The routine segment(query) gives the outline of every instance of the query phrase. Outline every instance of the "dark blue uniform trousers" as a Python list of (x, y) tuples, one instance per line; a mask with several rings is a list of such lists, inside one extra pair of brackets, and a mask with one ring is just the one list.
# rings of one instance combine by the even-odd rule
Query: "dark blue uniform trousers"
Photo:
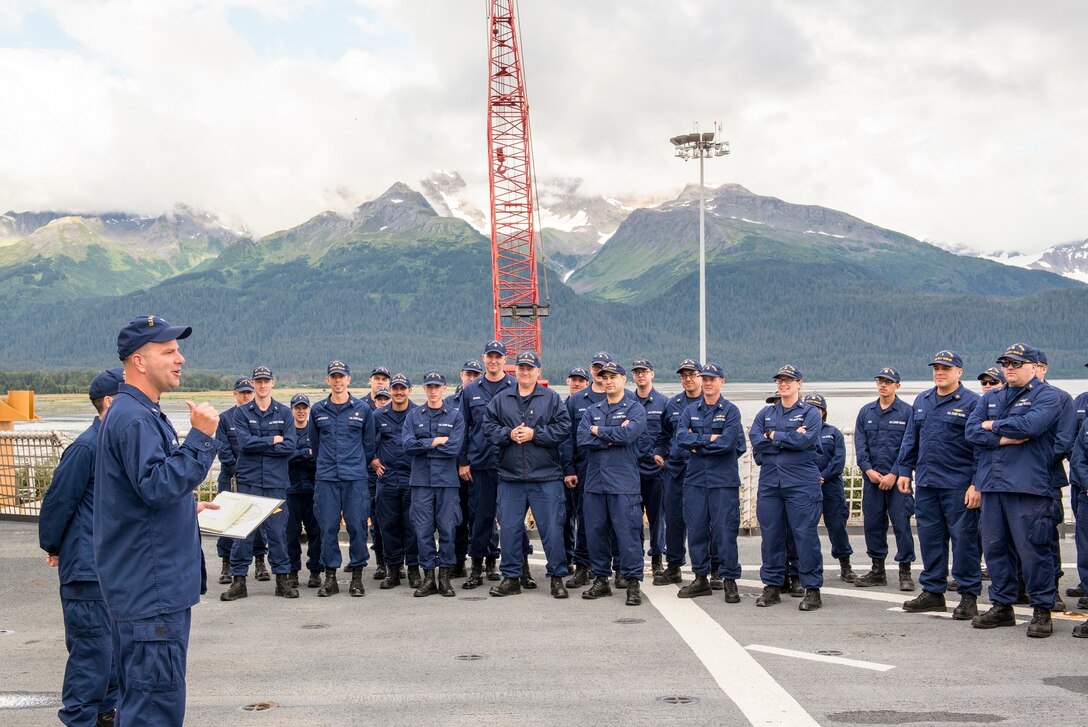
[(618, 561), (618, 570), (627, 579), (643, 580), (644, 565), (641, 540), (642, 510), (641, 496), (634, 494), (613, 494), (585, 492), (583, 496), (583, 508), (586, 525), (586, 535), (591, 569), (594, 576), (609, 576), (612, 572), (613, 551)]
[(832, 549), (832, 557), (838, 559), (852, 555), (853, 551), (846, 528), (849, 512), (844, 490), (842, 485), (836, 483), (831, 485), (822, 485), (823, 498), (822, 503), (823, 521), (828, 534)]
[(786, 543), (786, 531), (791, 531), (798, 552), (798, 569), (801, 586), (805, 588), (820, 588), (823, 583), (823, 568), (818, 529), (818, 524), (822, 509), (822, 493), (810, 486), (793, 486), (767, 485), (760, 483), (757, 496), (757, 516), (762, 533), (761, 549), (762, 561), (760, 576), (764, 584), (781, 587), (785, 581), (787, 552)]
[(645, 553), (652, 556), (661, 555), (665, 552), (665, 525), (663, 515), (663, 482), (664, 476), (663, 469), (651, 476), (640, 475), (641, 496), (649, 532), (649, 548)]
[(459, 505), (462, 517), (460, 523), (456, 528), (454, 545), (456, 561), (460, 562), (466, 558), (468, 552), (469, 536), (472, 520), (472, 511), (470, 505), (470, 483), (460, 479), (459, 492)]
[[(61, 599), (65, 632), (65, 643), (69, 654), (65, 669), (61, 697), (63, 708), (58, 711), (58, 717), (62, 723), (73, 727), (95, 725), (99, 714), (115, 709), (118, 695), (117, 669), (114, 663), (110, 616), (105, 603), (101, 598), (85, 600), (65, 597), (62, 591), (80, 584), (71, 583), (62, 587)], [(96, 582), (94, 588), (99, 590)]]
[(379, 484), (377, 504), (377, 518), (383, 533), (383, 556), (385, 564), (392, 568), (398, 568), (403, 565), (414, 566), (419, 565), (419, 543), (414, 530), (411, 512), (412, 490), (406, 485), (402, 487), (389, 484)]
[[(218, 537), (216, 545), (217, 555), (221, 558), (230, 557), (234, 539), (225, 537)], [(254, 538), (252, 551), (254, 556), (262, 556), (266, 555), (268, 551), (268, 547), (263, 536), (258, 529), (254, 535)], [(218, 482), (218, 492), (231, 491), (230, 476), (224, 477), (221, 472)]]
[(663, 474), (663, 499), (666, 560), (669, 566), (682, 566), (686, 561), (686, 549), (685, 544), (687, 533), (684, 518), (683, 483), (685, 472), (681, 472), (678, 476), (674, 476), (666, 470)]
[(301, 570), (301, 547), (300, 536), (304, 528), (307, 536), (307, 569), (312, 573), (319, 573), (323, 568), (321, 557), (321, 532), (314, 511), (314, 495), (311, 491), (287, 494), (287, 516), (286, 531), (287, 547), (290, 563), (290, 568), (293, 572)]
[(383, 553), (384, 549), (383, 534), (380, 528), (380, 524), (376, 516), (377, 509), (376, 505), (377, 493), (377, 478), (376, 474), (369, 474), (368, 479), (368, 485), (369, 503), (368, 516), (370, 520), (370, 525), (369, 529), (371, 540), (373, 550), (377, 553)]
[[(247, 576), (249, 564), (253, 561), (255, 534), (260, 531), (268, 545), (268, 565), (273, 574), (286, 574), (290, 572), (290, 562), (286, 545), (286, 534), (287, 512), (281, 507), (279, 512), (269, 516), (254, 533), (243, 539), (235, 539), (232, 546), (230, 564), (232, 576)], [(286, 493), (281, 490), (272, 490), (261, 488), (255, 488), (239, 485), (237, 490), (243, 493), (286, 500)]]
[(369, 508), (370, 500), (367, 480), (332, 481), (317, 479), (315, 489), (315, 510), (322, 536), (322, 558), (326, 568), (339, 568), (342, 564), (342, 555), (339, 545), (340, 522), (343, 517), (349, 536), (349, 556), (348, 569), (366, 567), (369, 557), (367, 546), (367, 521), (370, 515)]
[(981, 592), (981, 571), (978, 547), (979, 527), (979, 511), (968, 509), (964, 503), (965, 490), (918, 486), (915, 495), (915, 515), (923, 565), (923, 570), (918, 580), (923, 590), (933, 593), (944, 593), (947, 588), (949, 545), (951, 541), (952, 562), (951, 575), (959, 584), (959, 592), (979, 596)]
[[(424, 570), (453, 567), (455, 560), (454, 540), (455, 530), (461, 519), (459, 495), (459, 488), (446, 487), (412, 486), (410, 510), (413, 529), (418, 545), (418, 558), (420, 567)], [(436, 530), (438, 535), (438, 545), (436, 550), (435, 539)]]
[(1051, 540), (1050, 548), (1056, 580), (1061, 578), (1064, 574), (1061, 563), (1060, 541), (1061, 537), (1060, 533), (1059, 526), (1064, 520), (1065, 513), (1062, 493), (1060, 489), (1055, 492), (1054, 503), (1054, 527)]
[(989, 596), (992, 602), (1004, 605), (1012, 605), (1018, 596), (1017, 555), (1021, 564), (1031, 605), (1050, 609), (1054, 605), (1056, 586), (1053, 560), (1050, 550), (1051, 530), (1055, 527), (1053, 497), (1019, 493), (987, 493), (982, 493), (982, 509), (980, 523), (985, 558), (991, 577)]
[(684, 485), (683, 514), (687, 530), (692, 569), (696, 575), (708, 576), (716, 565), (716, 575), (729, 580), (736, 580), (741, 574), (737, 544), (739, 528), (739, 489), (726, 487), (712, 488)]
[(895, 561), (899, 563), (910, 563), (915, 560), (914, 541), (910, 521), (915, 509), (914, 495), (900, 493), (894, 484), (889, 490), (882, 490), (876, 485), (866, 480), (863, 484), (862, 506), (865, 542), (868, 558), (883, 560), (888, 556), (887, 528), (890, 520), (897, 545)]
[(472, 480), (469, 493), (469, 507), (471, 515), (471, 522), (467, 555), (477, 558), (497, 557), (499, 553), (497, 536), (495, 526), (496, 518), (498, 479), (497, 470), (491, 469), (472, 469), (471, 472)]
[(113, 621), (112, 637), (114, 654), (118, 667), (118, 697), (116, 723), (119, 727), (131, 727), (135, 725), (153, 725), (157, 727), (181, 727), (184, 721), (186, 698), (186, 662), (191, 620), (190, 608), (180, 611), (132, 621)]
[[(1084, 492), (1080, 492), (1077, 501), (1078, 510), (1075, 523), (1075, 540), (1077, 556), (1077, 566), (1079, 581), (1082, 588), (1088, 589), (1088, 496), (1085, 496)], [(1080, 489), (1077, 485), (1073, 485), (1074, 490)]]
[(497, 511), (500, 529), (501, 562), (500, 571), (505, 578), (517, 578), (522, 575), (523, 561), (529, 552), (526, 546), (527, 536), (524, 525), (526, 511), (531, 508), (544, 549), (547, 561), (546, 576), (567, 576), (568, 570), (563, 539), (563, 524), (565, 516), (565, 505), (564, 486), (562, 480), (542, 482), (498, 481)]

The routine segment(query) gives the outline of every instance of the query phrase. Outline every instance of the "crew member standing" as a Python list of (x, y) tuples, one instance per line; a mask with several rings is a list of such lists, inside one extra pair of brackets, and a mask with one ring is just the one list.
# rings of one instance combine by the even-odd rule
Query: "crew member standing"
[[(240, 446), (236, 473), (238, 493), (286, 500), (289, 480), (289, 460), (296, 452), (294, 419), (289, 408), (272, 397), (275, 380), (269, 367), (259, 366), (253, 371), (254, 400), (234, 411), (235, 431)], [(290, 584), (290, 563), (286, 543), (287, 514), (282, 508), (261, 522), (259, 529), (268, 545), (270, 566), (276, 582), (275, 595), (287, 598), (299, 598), (298, 590)], [(247, 597), (246, 571), (252, 558), (254, 536), (252, 532), (247, 538), (234, 540), (231, 555), (232, 584), (220, 597), (223, 602)]]
[(656, 438), (661, 429), (661, 421), (668, 399), (653, 387), (655, 372), (653, 364), (645, 358), (633, 361), (631, 372), (636, 385), (635, 396), (646, 412), (646, 426), (639, 443), (640, 451), (639, 465), (641, 497), (649, 533), (649, 548), (646, 552), (651, 556), (652, 575), (656, 576), (664, 572), (663, 562), (665, 529), (663, 513), (663, 469), (652, 454)]
[(586, 409), (577, 429), (578, 446), (587, 451), (585, 478), (582, 482), (587, 545), (594, 578), (593, 585), (581, 594), (585, 600), (612, 595), (609, 584), (614, 537), (620, 573), (625, 581), (627, 606), (641, 605), (640, 583), (643, 579), (644, 564), (641, 543), (642, 508), (638, 462), (640, 454), (639, 444), (646, 426), (645, 408), (624, 389), (626, 370), (614, 361), (603, 364), (600, 375), (604, 385), (606, 399)]
[(64, 450), (41, 504), (39, 523), (39, 541), (49, 567), (59, 567), (60, 593), (68, 654), (61, 695), (62, 707), (57, 716), (64, 725), (84, 727), (104, 722), (112, 724), (117, 698), (117, 673), (110, 636), (111, 622), (98, 580), (94, 559), (92, 536), (94, 501), (94, 466), (101, 423), (123, 380), (123, 369), (115, 368), (100, 373), (90, 382), (89, 397), (97, 413), (91, 425)]
[(407, 577), (412, 588), (419, 588), (422, 582), (418, 558), (418, 543), (411, 520), (411, 495), (410, 478), (412, 459), (404, 451), (404, 425), (408, 412), (416, 406), (410, 399), (411, 382), (402, 372), (391, 377), (391, 404), (375, 412), (375, 433), (377, 456), (370, 464), (379, 475), (377, 518), (385, 536), (386, 579), (380, 584), (380, 589), (390, 589), (401, 585), (403, 565), (407, 564)]
[(915, 560), (914, 539), (909, 520), (914, 513), (914, 499), (911, 494), (902, 492), (896, 487), (897, 475), (894, 469), (906, 429), (911, 410), (911, 406), (897, 396), (900, 385), (900, 375), (896, 368), (884, 367), (875, 376), (878, 399), (862, 407), (856, 420), (854, 439), (857, 463), (863, 474), (862, 508), (867, 555), (872, 561), (871, 571), (855, 578), (854, 585), (860, 587), (888, 585), (884, 562), (888, 554), (887, 530), (890, 519), (896, 542), (895, 560), (899, 565), (899, 587), (901, 591), (912, 591), (911, 563)]
[(312, 406), (309, 426), (316, 465), (315, 509), (322, 535), (322, 551), (326, 577), (318, 592), (318, 597), (327, 597), (339, 593), (336, 572), (343, 562), (338, 540), (341, 520), (345, 522), (349, 538), (349, 556), (348, 569), (352, 574), (348, 593), (355, 598), (365, 596), (362, 574), (369, 558), (367, 546), (367, 522), (370, 515), (370, 500), (367, 467), (375, 455), (373, 413), (370, 405), (352, 395), (348, 389), (351, 379), (349, 366), (341, 360), (333, 360), (327, 367), (326, 382), (330, 389), (330, 395)]
[(192, 427), (180, 446), (176, 431), (159, 406), (160, 395), (179, 386), (184, 359), (176, 342), (191, 335), (190, 327), (173, 326), (157, 316), (136, 317), (118, 334), (117, 349), (124, 368), (124, 380), (100, 428), (95, 464), (93, 547), (100, 585), (112, 620), (113, 655), (118, 669), (117, 725), (181, 726), (184, 721), (186, 694), (186, 665), (192, 606), (199, 602), (202, 556), (196, 514), (211, 503), (196, 503), (193, 493), (206, 478), (219, 445), (214, 437), (219, 416), (209, 404), (187, 401)]
[[(451, 578), (465, 578), (468, 574), (465, 567), (470, 536), (469, 532), (472, 520), (472, 515), (470, 498), (471, 494), (471, 482), (461, 478), (459, 489), (459, 498), (461, 514), (461, 520), (456, 530), (455, 539), (455, 563), (450, 573)], [(464, 387), (482, 375), (484, 371), (482, 363), (474, 358), (464, 361), (459, 375), (460, 381), (453, 394), (448, 395), (444, 402), (448, 407), (460, 409), (461, 397)]]
[(849, 559), (853, 552), (846, 526), (849, 514), (842, 474), (845, 463), (845, 444), (843, 435), (837, 427), (827, 423), (827, 406), (825, 398), (818, 394), (810, 394), (803, 397), (804, 402), (820, 410), (823, 421), (820, 438), (818, 465), (821, 473), (822, 505), (823, 518), (832, 548), (832, 556), (840, 562), (840, 579), (849, 583), (856, 579)]
[(293, 587), (298, 589), (301, 566), (301, 532), (305, 529), (307, 540), (307, 568), (309, 572), (307, 587), (318, 588), (321, 584), (321, 576), (323, 569), (321, 558), (321, 533), (314, 511), (314, 495), (316, 467), (308, 427), (310, 403), (309, 397), (302, 393), (292, 396), (290, 403), (295, 426), (296, 450), (289, 460), (289, 485), (287, 489), (287, 508), (288, 516), (286, 528), (287, 549), (291, 563), (290, 580)]

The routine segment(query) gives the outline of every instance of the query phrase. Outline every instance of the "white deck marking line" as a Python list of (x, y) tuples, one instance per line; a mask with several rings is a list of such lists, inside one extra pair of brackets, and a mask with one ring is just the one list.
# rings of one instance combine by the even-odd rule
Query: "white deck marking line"
[(642, 589), (643, 595), (662, 615), (689, 646), (726, 695), (741, 711), (752, 725), (759, 727), (783, 726), (804, 727), (819, 724), (737, 641), (699, 606), (691, 600), (677, 598), (675, 588), (655, 589)]
[[(941, 618), (952, 619), (953, 615), (951, 611), (946, 612), (923, 612), (913, 613), (911, 615), (935, 616)], [(901, 607), (894, 607), (887, 609), (888, 611), (904, 613), (911, 613), (906, 611)], [(1015, 624), (1020, 625), (1027, 623), (1027, 621), (1022, 619), (1016, 619)]]
[(796, 658), (806, 660), (829, 663), (883, 672), (895, 669), (894, 665), (883, 664), (852, 659), (839, 656), (825, 655), (756, 644), (744, 647), (747, 651), (752, 651)]

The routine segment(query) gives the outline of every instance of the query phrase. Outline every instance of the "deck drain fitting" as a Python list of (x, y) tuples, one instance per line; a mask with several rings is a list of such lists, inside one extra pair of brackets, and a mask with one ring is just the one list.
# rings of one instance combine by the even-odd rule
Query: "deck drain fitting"
[(278, 706), (276, 702), (270, 701), (261, 701), (254, 703), (244, 705), (239, 708), (241, 711), (254, 712), (261, 712), (270, 710), (275, 708)]
[(845, 653), (843, 651), (834, 649), (823, 649), (821, 650), (817, 650), (815, 653), (819, 655), (830, 656), (841, 656)]
[(690, 696), (678, 695), (670, 695), (656, 698), (656, 701), (660, 703), (674, 705), (687, 705), (699, 703), (699, 698)]
[(325, 629), (329, 628), (329, 624), (316, 623), (314, 624), (307, 624), (301, 625), (300, 629), (309, 630), (316, 630)]
[(469, 661), (473, 661), (487, 659), (486, 655), (480, 654), (471, 653), (469, 654), (460, 654), (455, 657), (456, 660)]
[(645, 623), (645, 619), (639, 618), (621, 618), (614, 621), (614, 623), (628, 625)]

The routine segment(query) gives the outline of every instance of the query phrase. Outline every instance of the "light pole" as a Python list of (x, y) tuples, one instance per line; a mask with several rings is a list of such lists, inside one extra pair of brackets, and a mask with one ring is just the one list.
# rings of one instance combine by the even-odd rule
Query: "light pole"
[(699, 158), (699, 258), (700, 280), (700, 362), (706, 364), (706, 290), (705, 267), (705, 207), (704, 158), (723, 156), (730, 153), (728, 141), (715, 140), (721, 133), (721, 124), (715, 123), (713, 132), (696, 132), (673, 137), (669, 140), (675, 146), (675, 156), (687, 161), (693, 158)]

